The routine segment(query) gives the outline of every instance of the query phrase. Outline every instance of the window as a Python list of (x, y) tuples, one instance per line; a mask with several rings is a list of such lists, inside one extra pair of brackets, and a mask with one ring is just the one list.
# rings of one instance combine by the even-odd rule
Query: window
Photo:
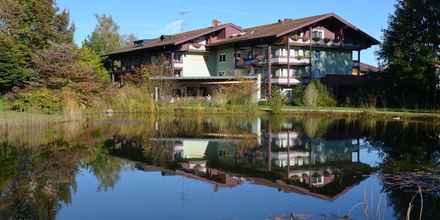
[(320, 185), (324, 184), (324, 177), (317, 174), (315, 175), (313, 175), (312, 178), (312, 185)]
[(177, 77), (181, 77), (182, 75), (182, 70), (174, 70), (174, 76)]
[(318, 61), (322, 60), (321, 59), (321, 52), (320, 51), (316, 51), (315, 54), (315, 59)]
[(313, 40), (320, 40), (324, 39), (324, 31), (322, 30), (314, 30), (312, 33)]
[(224, 54), (220, 54), (219, 57), (219, 62), (221, 63), (226, 62), (226, 55)]
[(219, 72), (218, 73), (219, 76), (224, 76), (225, 74), (225, 72), (221, 71)]

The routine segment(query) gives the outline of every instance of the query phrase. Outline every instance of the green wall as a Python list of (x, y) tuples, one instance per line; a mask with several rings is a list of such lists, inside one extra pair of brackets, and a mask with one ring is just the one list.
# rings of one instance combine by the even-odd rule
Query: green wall
[[(316, 49), (312, 54), (312, 75), (315, 77), (323, 77), (328, 74), (348, 75), (352, 74), (353, 63), (352, 56), (352, 51), (334, 50), (320, 50), (319, 53)], [(317, 54), (320, 54), (319, 59)]]
[[(225, 74), (225, 76), (234, 76), (235, 74), (235, 66), (234, 49), (232, 48), (223, 48), (225, 49), (220, 49), (216, 51), (215, 58), (216, 68), (215, 75), (216, 75), (220, 72), (224, 72)], [(224, 62), (219, 62), (219, 56), (222, 54), (226, 55), (226, 61)]]

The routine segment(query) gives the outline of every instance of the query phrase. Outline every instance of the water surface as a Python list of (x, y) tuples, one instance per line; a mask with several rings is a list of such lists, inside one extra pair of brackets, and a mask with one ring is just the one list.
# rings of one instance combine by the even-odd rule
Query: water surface
[[(402, 187), (389, 179), (410, 172), (429, 170), (435, 177), (440, 157), (439, 135), (440, 128), (432, 123), (385, 121), (369, 119), (332, 119), (320, 116), (290, 117), (200, 116), (147, 118), (127, 116), (116, 116), (104, 119), (40, 126), (26, 126), (12, 129), (3, 127), (0, 132), (0, 219), (220, 219), (406, 219), (408, 205), (413, 201), (412, 218), (418, 217), (420, 208), (420, 198), (417, 194), (417, 187), (410, 184)], [(423, 190), (423, 219), (440, 219), (439, 190), (431, 187), (433, 182), (426, 183), (420, 178)]]

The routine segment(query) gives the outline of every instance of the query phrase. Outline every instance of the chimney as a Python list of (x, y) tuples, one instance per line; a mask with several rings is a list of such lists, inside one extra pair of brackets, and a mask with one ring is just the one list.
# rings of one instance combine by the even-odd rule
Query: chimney
[(217, 27), (221, 25), (221, 21), (220, 21), (216, 19), (215, 19), (213, 20), (212, 21), (212, 25), (213, 27)]

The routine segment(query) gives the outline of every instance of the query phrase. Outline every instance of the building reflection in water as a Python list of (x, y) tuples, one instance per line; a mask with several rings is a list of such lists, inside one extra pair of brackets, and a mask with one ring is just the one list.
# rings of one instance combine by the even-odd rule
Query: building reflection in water
[[(246, 181), (256, 184), (274, 188), (281, 191), (300, 193), (327, 200), (334, 200), (367, 177), (372, 171), (371, 167), (360, 162), (360, 149), (359, 140), (347, 134), (342, 135), (327, 133), (317, 137), (310, 137), (299, 124), (292, 122), (283, 122), (274, 130), (270, 122), (258, 120), (247, 126), (247, 132), (239, 133), (224, 133), (220, 132), (208, 133), (203, 133), (193, 137), (164, 137), (151, 139), (151, 144), (154, 149), (160, 149), (162, 157), (165, 151), (167, 155), (162, 162), (152, 162), (151, 158), (157, 158), (157, 152), (138, 152), (136, 160), (145, 164), (153, 163), (161, 169), (166, 170), (166, 175), (178, 175), (212, 184), (215, 192), (225, 187), (230, 188), (235, 187)], [(124, 150), (119, 147), (113, 150), (113, 155), (130, 159), (130, 154), (123, 154)], [(123, 147), (128, 147), (126, 141)], [(141, 154), (145, 158), (138, 158)]]

